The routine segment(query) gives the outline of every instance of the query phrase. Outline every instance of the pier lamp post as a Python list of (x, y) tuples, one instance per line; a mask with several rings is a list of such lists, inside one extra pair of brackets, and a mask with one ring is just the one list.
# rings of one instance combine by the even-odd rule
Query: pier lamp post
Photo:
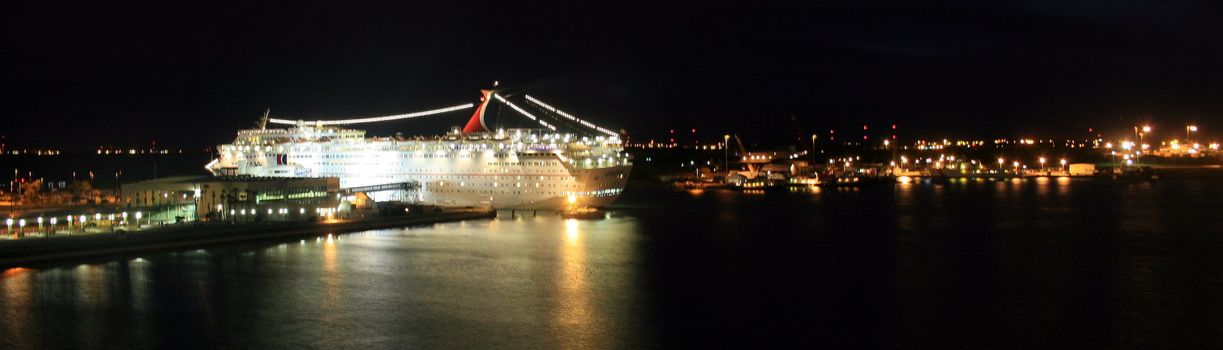
[(56, 230), (57, 218), (52, 216), (49, 220), (50, 227), (47, 235), (54, 234), (55, 230)]
[(1039, 163), (1041, 167), (1041, 170), (1044, 171), (1045, 169), (1046, 158), (1044, 157), (1040, 157), (1038, 160)]
[(20, 219), (18, 223), (19, 227), (19, 236), (24, 236), (24, 228), (26, 225), (26, 220), (24, 219)]
[[(1135, 128), (1138, 139), (1138, 145), (1144, 145), (1143, 141), (1146, 134), (1151, 132), (1152, 128), (1148, 125), (1141, 127), (1141, 132), (1137, 132), (1138, 128), (1137, 125)], [(1134, 161), (1136, 165), (1139, 161), (1140, 156), (1142, 151), (1136, 151), (1134, 157)]]
[(9, 218), (5, 220), (6, 226), (6, 232), (9, 234), (11, 234), (11, 230), (13, 223), (14, 225), (14, 220), (11, 218)]
[(142, 212), (138, 211), (135, 214), (136, 223), (136, 227), (139, 228), (140, 224), (140, 221), (143, 215), (142, 216)]
[(814, 165), (816, 160), (815, 151), (818, 134), (812, 134), (811, 140), (812, 142), (812, 146), (810, 152), (811, 164)]
[(724, 169), (729, 176), (729, 142), (730, 134), (724, 134), (724, 141), (723, 145), (724, 153), (724, 164), (723, 162)]
[(1191, 139), (1191, 132), (1197, 132), (1199, 128), (1195, 125), (1189, 125), (1187, 126), (1186, 127), (1186, 142), (1188, 143)]
[(44, 233), (43, 220), (44, 222), (43, 217), (39, 216), (36, 220), (38, 227), (38, 232), (40, 233)]
[(998, 164), (998, 168), (1000, 173), (1004, 172), (1003, 169), (1003, 168), (1005, 161), (1003, 158), (998, 158), (997, 160)]

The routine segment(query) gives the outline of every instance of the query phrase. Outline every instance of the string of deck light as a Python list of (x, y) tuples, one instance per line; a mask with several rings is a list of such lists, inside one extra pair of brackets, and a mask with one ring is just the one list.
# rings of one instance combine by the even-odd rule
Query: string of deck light
[[(331, 120), (301, 121), (300, 122), (310, 125), (340, 125), (388, 121), (426, 116), (444, 113), (466, 109), (474, 107), (475, 103), (466, 104), (412, 113), (375, 117), (349, 119)], [(272, 123), (279, 124), (294, 125), (298, 124), (299, 120), (280, 119), (271, 117), (268, 121)]]
[(494, 93), (493, 96), (501, 102), (509, 106), (516, 111), (530, 119), (536, 121), (545, 127), (553, 131), (557, 131), (556, 127), (542, 120), (540, 120), (535, 116), (499, 95)]
[(525, 95), (526, 100), (540, 107), (579, 123), (587, 127), (611, 136), (617, 136), (618, 134), (607, 129), (598, 126), (592, 123), (577, 117), (573, 116), (542, 101), (528, 95)]

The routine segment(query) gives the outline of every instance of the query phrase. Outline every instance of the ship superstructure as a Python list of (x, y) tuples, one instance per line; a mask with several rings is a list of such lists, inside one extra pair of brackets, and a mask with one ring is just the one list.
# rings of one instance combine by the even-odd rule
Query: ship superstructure
[[(283, 177), (338, 177), (341, 189), (397, 183), (416, 182), (420, 187), (410, 200), (444, 206), (490, 206), (496, 208), (558, 208), (569, 205), (603, 206), (615, 200), (624, 188), (632, 167), (631, 159), (624, 153), (619, 135), (608, 132), (579, 133), (555, 130), (564, 122), (547, 123), (541, 115), (535, 115), (487, 90), (466, 128), (438, 136), (405, 138), (401, 137), (367, 137), (363, 130), (327, 125), (332, 123), (298, 121), (290, 128), (259, 128), (239, 131), (234, 143), (218, 146), (219, 157), (205, 166), (214, 175), (241, 175)], [(488, 131), (483, 120), (492, 96), (545, 126), (532, 129), (517, 128)], [(376, 193), (374, 200), (391, 199), (392, 193)], [(575, 122), (590, 124), (574, 117)]]

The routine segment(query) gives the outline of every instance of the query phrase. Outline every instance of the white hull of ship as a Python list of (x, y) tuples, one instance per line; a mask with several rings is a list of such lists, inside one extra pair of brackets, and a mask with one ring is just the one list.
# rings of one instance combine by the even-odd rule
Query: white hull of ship
[(367, 149), (347, 153), (294, 152), (293, 149), (318, 149), (320, 145), (307, 144), (287, 147), (284, 154), (275, 153), (265, 156), (241, 158), (230, 156), (210, 163), (207, 168), (217, 175), (240, 175), (282, 177), (339, 177), (341, 188), (349, 188), (416, 181), (421, 186), (413, 193), (398, 191), (375, 192), (367, 194), (376, 201), (408, 201), (431, 205), (462, 207), (490, 207), (500, 209), (561, 209), (573, 206), (605, 206), (615, 201), (626, 184), (632, 166), (628, 164), (593, 167), (582, 167), (551, 153), (512, 153), (498, 157), (491, 152), (473, 152), (442, 154), (401, 151), (390, 145), (373, 143)]

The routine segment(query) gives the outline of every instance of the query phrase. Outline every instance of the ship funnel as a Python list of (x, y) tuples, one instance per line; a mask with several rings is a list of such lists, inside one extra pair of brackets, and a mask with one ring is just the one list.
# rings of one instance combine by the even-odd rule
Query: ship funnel
[(484, 120), (484, 115), (494, 90), (490, 89), (482, 89), (481, 101), (471, 118), (465, 126), (462, 131), (465, 134), (477, 132), (485, 132), (489, 130)]

